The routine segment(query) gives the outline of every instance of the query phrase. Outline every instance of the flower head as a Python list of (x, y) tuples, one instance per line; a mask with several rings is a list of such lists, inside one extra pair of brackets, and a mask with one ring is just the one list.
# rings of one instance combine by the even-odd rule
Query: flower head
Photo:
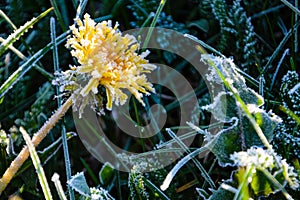
[(111, 21), (105, 21), (98, 23), (92, 20), (88, 14), (84, 14), (84, 20), (76, 19), (77, 27), (73, 24), (70, 28), (72, 32), (72, 36), (68, 40), (66, 46), (72, 48), (71, 54), (77, 59), (79, 65), (71, 67), (76, 71), (76, 75), (82, 75), (87, 83), (80, 89), (80, 94), (83, 98), (90, 94), (94, 95), (98, 93), (99, 86), (103, 86), (106, 91), (107, 101), (106, 108), (111, 111), (113, 102), (117, 105), (121, 105), (125, 103), (128, 97), (124, 92), (124, 89), (126, 89), (135, 96), (138, 101), (144, 105), (142, 98), (143, 94), (149, 95), (149, 92), (156, 92), (149, 81), (148, 83), (145, 73), (149, 73), (157, 67), (144, 58), (149, 54), (148, 50), (140, 55), (137, 52), (139, 45), (135, 37), (127, 34), (123, 36), (121, 32), (118, 29), (118, 24), (112, 27)]

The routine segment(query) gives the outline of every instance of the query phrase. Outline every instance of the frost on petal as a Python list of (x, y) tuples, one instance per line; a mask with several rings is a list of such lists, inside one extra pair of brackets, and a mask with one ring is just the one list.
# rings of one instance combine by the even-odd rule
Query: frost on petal
[[(145, 58), (149, 53), (149, 51), (144, 52), (139, 55), (136, 51), (138, 50), (139, 44), (134, 36), (127, 34), (123, 36), (118, 29), (119, 24), (117, 23), (113, 26), (111, 21), (102, 21), (101, 23), (97, 23), (89, 17), (91, 15), (85, 14), (83, 20), (75, 19), (77, 25), (69, 26), (72, 31), (72, 35), (68, 38), (66, 47), (71, 48), (71, 55), (76, 58), (79, 64), (76, 68), (72, 69), (76, 72), (75, 78), (80, 77), (79, 82), (85, 81), (88, 85), (80, 86), (84, 89), (80, 92), (81, 97), (89, 98), (89, 94), (98, 95), (98, 86), (101, 85), (106, 89), (107, 102), (106, 107), (110, 111), (114, 103), (116, 105), (121, 105), (125, 103), (127, 99), (127, 95), (122, 91), (128, 90), (137, 98), (140, 103), (145, 104), (142, 100), (143, 95), (149, 95), (150, 93), (155, 91), (151, 83), (147, 81), (146, 74), (157, 68), (154, 64), (150, 64)], [(92, 102), (89, 100), (81, 100), (77, 102)]]

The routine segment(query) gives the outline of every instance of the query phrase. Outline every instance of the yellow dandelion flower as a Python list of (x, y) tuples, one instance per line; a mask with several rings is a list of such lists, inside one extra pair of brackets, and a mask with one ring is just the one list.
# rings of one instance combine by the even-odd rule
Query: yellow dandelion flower
[(127, 34), (123, 36), (121, 32), (118, 29), (118, 24), (112, 27), (111, 21), (105, 21), (98, 23), (92, 20), (88, 14), (85, 14), (83, 21), (76, 19), (77, 27), (73, 24), (70, 28), (72, 32), (72, 36), (68, 40), (66, 46), (72, 48), (71, 54), (77, 59), (80, 65), (73, 68), (76, 72), (78, 74), (84, 75), (89, 80), (86, 86), (84, 86), (80, 93), (83, 98), (89, 94), (97, 94), (99, 85), (105, 86), (106, 91), (107, 101), (106, 108), (111, 111), (113, 102), (117, 105), (121, 105), (125, 103), (128, 97), (123, 90), (126, 89), (130, 91), (140, 103), (144, 104), (142, 98), (143, 94), (149, 95), (149, 92), (155, 92), (155, 91), (151, 83), (147, 81), (145, 73), (149, 73), (157, 67), (144, 58), (150, 53), (148, 51), (141, 54), (142, 55), (136, 54), (139, 46), (135, 37)]

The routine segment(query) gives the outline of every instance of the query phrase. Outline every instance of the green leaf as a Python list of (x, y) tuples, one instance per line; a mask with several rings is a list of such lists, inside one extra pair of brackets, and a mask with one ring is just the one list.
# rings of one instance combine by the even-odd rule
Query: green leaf
[(241, 139), (239, 135), (239, 130), (236, 123), (231, 127), (223, 130), (214, 137), (216, 137), (215, 142), (211, 150), (217, 158), (218, 160), (219, 165), (223, 166), (232, 165), (233, 163), (230, 159), (230, 155), (235, 152), (237, 152), (241, 150)]
[[(276, 127), (279, 122), (279, 118), (276, 116), (270, 113), (266, 113), (264, 110), (260, 109), (255, 109), (257, 110), (252, 113), (254, 115), (256, 122), (262, 130), (266, 138), (270, 141), (273, 139), (274, 131)], [(243, 117), (242, 124), (243, 122), (243, 128), (245, 140), (245, 143), (248, 149), (252, 146), (261, 146), (263, 145), (260, 139), (256, 133), (255, 130), (250, 122), (247, 118), (248, 117)]]
[(0, 57), (9, 47), (9, 46), (19, 39), (24, 33), (42, 18), (46, 16), (49, 12), (53, 10), (53, 8), (50, 8), (41, 14), (36, 18), (35, 17), (31, 20), (27, 22), (13, 33), (12, 34), (8, 36), (8, 38), (3, 41), (0, 47)]
[(83, 172), (80, 172), (73, 176), (72, 177), (71, 179), (67, 181), (67, 184), (73, 189), (79, 193), (84, 196), (90, 197), (91, 196), (90, 189), (88, 185)]
[(112, 165), (108, 162), (106, 162), (102, 167), (99, 173), (99, 174), (100, 183), (103, 185), (108, 185), (112, 180), (115, 174), (115, 172)]
[(276, 126), (280, 121), (279, 117), (260, 108), (264, 103), (263, 97), (253, 90), (247, 87), (244, 77), (237, 72), (236, 67), (232, 61), (232, 60), (205, 54), (206, 55), (202, 55), (202, 61), (214, 67), (206, 75), (207, 80), (211, 82), (215, 85), (219, 84), (223, 84), (230, 89), (230, 92), (226, 91), (220, 92), (216, 95), (213, 102), (209, 105), (202, 107), (212, 113), (217, 120), (227, 123), (234, 119), (238, 120), (239, 124), (226, 129), (221, 130), (221, 131), (212, 137), (216, 139), (211, 151), (216, 155), (221, 166), (231, 165), (233, 161), (230, 161), (229, 156), (236, 151), (240, 151), (244, 148), (248, 148), (252, 146), (260, 146), (264, 145), (270, 147), (269, 143), (273, 138), (273, 132)]
[(212, 193), (212, 194), (209, 198), (209, 200), (231, 200), (235, 197), (234, 196), (235, 193), (234, 193), (228, 190), (226, 190), (221, 186), (216, 190), (211, 189)]
[(268, 195), (273, 192), (273, 190), (271, 186), (270, 181), (265, 177), (264, 173), (258, 170), (257, 170), (255, 174), (253, 174), (252, 181), (250, 184), (255, 194), (260, 196), (263, 195), (267, 196)]
[[(217, 158), (220, 165), (223, 166), (231, 165), (232, 161), (229, 159), (231, 154), (242, 150), (242, 143), (244, 143), (246, 148), (250, 148), (252, 146), (261, 146), (263, 145), (260, 139), (248, 118), (246, 116), (242, 116), (237, 123), (242, 123), (239, 125), (234, 125), (226, 129), (221, 130), (215, 137), (217, 137), (213, 146), (211, 150)], [(277, 125), (279, 120), (276, 116), (272, 116), (272, 114), (268, 113), (261, 109), (257, 109), (253, 114), (255, 116), (256, 122), (259, 125), (268, 141), (271, 141), (273, 138), (273, 132)], [(233, 116), (234, 114), (229, 112), (226, 116)], [(227, 109), (232, 106), (228, 105)], [(217, 114), (220, 116), (221, 111)], [(231, 119), (237, 119), (237, 117)]]

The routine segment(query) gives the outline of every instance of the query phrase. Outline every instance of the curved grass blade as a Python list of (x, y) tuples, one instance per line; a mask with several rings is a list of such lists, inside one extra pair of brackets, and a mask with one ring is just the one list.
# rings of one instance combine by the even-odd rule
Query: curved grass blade
[[(194, 159), (194, 157), (192, 157), (192, 160), (196, 166), (200, 171), (202, 176), (204, 177), (205, 181), (207, 181), (210, 185), (213, 189), (214, 188), (216, 187), (212, 179), (208, 173), (197, 159)], [(180, 145), (180, 147), (188, 153), (190, 154), (191, 152), (188, 148), (175, 134), (171, 129), (167, 128), (166, 129), (166, 130), (171, 137)]]
[(8, 47), (16, 41), (30, 28), (42, 18), (46, 16), (49, 12), (53, 10), (52, 6), (51, 8), (50, 8), (41, 14), (37, 17), (35, 19), (35, 17), (31, 20), (27, 22), (13, 33), (9, 35), (7, 39), (6, 38), (2, 44), (1, 43), (0, 50), (0, 57), (8, 48)]
[[(1, 98), (12, 88), (15, 83), (39, 61), (53, 46), (53, 44), (52, 42), (47, 45), (47, 46), (40, 50), (31, 57), (22, 65), (3, 83), (0, 88), (0, 98)], [(66, 35), (69, 33), (67, 32), (63, 34), (56, 38), (57, 45), (58, 45), (64, 41), (66, 40)]]
[(200, 153), (205, 151), (209, 149), (208, 146), (204, 146), (194, 151), (187, 155), (178, 162), (168, 174), (165, 179), (163, 183), (160, 187), (161, 190), (164, 191), (168, 188), (171, 182), (177, 173), (185, 164), (196, 156)]

